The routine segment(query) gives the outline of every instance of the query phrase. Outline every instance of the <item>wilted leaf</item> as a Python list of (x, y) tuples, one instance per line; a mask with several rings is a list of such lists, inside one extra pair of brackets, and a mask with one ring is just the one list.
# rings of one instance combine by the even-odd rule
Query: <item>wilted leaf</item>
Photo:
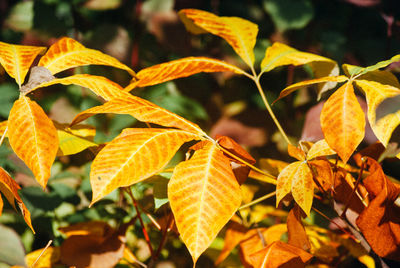
[[(27, 209), (25, 205), (20, 197), (17, 191), (21, 188), (19, 186), (10, 176), (4, 169), (0, 167), (0, 192), (3, 193), (6, 198), (10, 204), (15, 209), (16, 209), (15, 204), (16, 201), (18, 205), (18, 206), (21, 211), (25, 221), (27, 224), (32, 230), (34, 232), (31, 222), (30, 212)], [(1, 194), (0, 197), (0, 215), (1, 217), (2, 210), (3, 200), (2, 202)]]
[(374, 160), (368, 157), (367, 164), (370, 174), (363, 182), (372, 200), (369, 205), (360, 215), (357, 219), (356, 222), (366, 240), (377, 255), (398, 261), (400, 261), (400, 227), (399, 208), (394, 203), (400, 192), (400, 186), (388, 180), (379, 164)]
[(77, 136), (62, 130), (57, 130), (58, 137), (59, 143), (59, 148), (63, 156), (64, 155), (70, 155), (78, 153), (88, 148), (93, 146), (97, 146), (97, 144), (93, 142), (83, 138)]
[(55, 78), (48, 69), (42, 66), (35, 66), (31, 68), (30, 75), (27, 83), (26, 83), (20, 88), (20, 92), (21, 92), (26, 95), (27, 93), (31, 91), (31, 89), (36, 87), (43, 83), (45, 83), (54, 80)]
[(321, 118), (321, 125), (326, 141), (331, 148), (338, 153), (345, 164), (363, 139), (365, 132), (365, 120), (363, 111), (355, 96), (352, 84), (348, 82), (335, 91), (325, 103), (322, 110), (320, 120)]
[(73, 39), (67, 37), (63, 37), (50, 47), (45, 55), (39, 60), (38, 66), (43, 66), (50, 70), (53, 75), (67, 69), (79, 66), (94, 64), (99, 65), (105, 65), (110, 66), (128, 71), (131, 75), (135, 75), (134, 71), (124, 64), (123, 64), (116, 59), (99, 51), (93, 49), (89, 49), (85, 47), (81, 44)]
[(400, 109), (396, 100), (394, 107), (390, 111), (380, 112), (380, 108), (386, 99), (391, 99), (397, 100), (400, 96), (400, 90), (397, 88), (388, 85), (384, 85), (373, 81), (361, 80), (355, 80), (357, 86), (358, 86), (365, 92), (368, 106), (368, 119), (371, 126), (376, 136), (382, 144), (386, 147), (388, 143), (393, 132), (400, 123)]
[(287, 218), (288, 243), (290, 245), (297, 247), (306, 251), (310, 250), (311, 246), (307, 235), (304, 227), (301, 221), (302, 215), (301, 217), (302, 212), (300, 208), (296, 205), (290, 211)]
[(173, 175), (168, 186), (168, 195), (178, 230), (183, 241), (187, 247), (195, 263), (200, 255), (207, 249), (218, 233), (234, 214), (241, 202), (241, 190), (231, 168), (229, 159), (225, 157), (215, 144), (210, 142), (202, 148), (196, 151), (190, 159), (179, 164), (175, 167)]
[(39, 88), (46, 87), (56, 84), (69, 85), (76, 85), (90, 89), (93, 92), (107, 101), (117, 97), (123, 98), (131, 95), (123, 91), (123, 88), (116, 83), (106, 78), (101, 76), (97, 76), (86, 74), (78, 74), (62, 78), (58, 78), (48, 82), (42, 83), (30, 89), (28, 92), (31, 92)]
[(269, 268), (282, 267), (289, 268), (305, 267), (305, 264), (310, 261), (313, 256), (305, 251), (301, 249), (282, 242), (280, 241), (276, 241), (269, 245), (265, 248), (255, 253), (250, 256), (252, 263), (255, 267), (265, 268)]
[(314, 144), (310, 149), (307, 154), (307, 160), (310, 160), (314, 158), (322, 156), (326, 156), (336, 154), (336, 152), (331, 149), (324, 139), (322, 139)]
[(230, 71), (239, 74), (243, 74), (244, 71), (235, 66), (219, 60), (203, 57), (188, 57), (156, 65), (143, 69), (136, 74), (138, 80), (133, 82), (124, 89), (129, 91), (136, 87), (142, 87), (149, 86), (184, 77), (190, 76), (197, 73), (204, 72), (221, 72)]
[[(29, 267), (53, 267), (60, 259), (61, 254), (60, 253), (60, 247), (48, 247), (47, 249), (43, 248), (33, 251), (26, 255), (25, 259), (28, 266)], [(34, 262), (36, 264), (33, 266)]]
[(50, 170), (57, 153), (59, 143), (56, 129), (51, 121), (37, 103), (22, 95), (19, 100), (15, 101), (10, 113), (8, 120), (8, 134), (9, 142), (14, 151), (25, 163), (32, 171), (37, 181), (38, 181), (44, 189), (50, 176)]
[(306, 162), (298, 161), (290, 164), (282, 170), (277, 179), (276, 198), (276, 205), (278, 206), (280, 202), (288, 193), (292, 193), (293, 198), (296, 202), (308, 216), (310, 212), (313, 200), (314, 186), (313, 182), (312, 173)]
[[(254, 62), (254, 54), (253, 50), (255, 45), (258, 31), (258, 26), (251, 22), (241, 18), (235, 17), (220, 17), (205, 11), (193, 9), (184, 9), (179, 11), (179, 15), (186, 27), (189, 31), (195, 29), (195, 31), (191, 31), (196, 34), (203, 33), (201, 29), (221, 37), (227, 41), (241, 58), (246, 62), (248, 66), (253, 66)], [(194, 25), (198, 27), (193, 27)]]
[(4, 68), (8, 74), (16, 80), (17, 84), (21, 87), (24, 81), (26, 75), (32, 63), (37, 56), (47, 48), (43, 47), (27, 46), (18, 45), (14, 45), (2, 42), (0, 42), (0, 63)]
[(148, 129), (126, 129), (112, 141), (105, 146), (99, 153), (94, 160), (91, 167), (90, 179), (92, 187), (93, 195), (91, 205), (118, 187), (129, 186), (145, 179), (161, 171), (168, 163), (182, 144), (194, 139), (200, 139), (197, 135), (182, 130), (150, 128)]

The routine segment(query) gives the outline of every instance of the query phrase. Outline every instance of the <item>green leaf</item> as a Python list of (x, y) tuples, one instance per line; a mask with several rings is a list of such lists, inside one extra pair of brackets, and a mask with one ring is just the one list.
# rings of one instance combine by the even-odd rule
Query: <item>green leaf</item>
[(5, 22), (7, 26), (15, 31), (19, 32), (23, 32), (27, 31), (31, 29), (33, 25), (34, 11), (33, 12), (34, 1), (23, 1), (18, 3), (12, 8), (10, 13)]
[(383, 68), (394, 62), (400, 61), (400, 54), (399, 54), (395, 56), (394, 56), (390, 59), (389, 60), (381, 61), (371, 66), (370, 66), (363, 68), (358, 66), (350, 65), (344, 65), (343, 67), (347, 69), (347, 72), (351, 75), (362, 75), (373, 71), (378, 70), (381, 68)]
[(156, 209), (160, 208), (160, 207), (168, 202), (167, 186), (168, 186), (169, 179), (166, 178), (162, 176), (155, 176), (145, 182), (152, 183), (153, 185), (153, 192), (155, 208)]
[(21, 241), (16, 232), (12, 229), (3, 225), (0, 225), (0, 264), (4, 263), (11, 265), (18, 265), (25, 266), (25, 251)]
[(314, 12), (313, 7), (311, 1), (307, 0), (264, 0), (263, 3), (264, 8), (270, 15), (279, 32), (283, 32), (287, 30), (296, 29), (301, 29), (307, 25), (314, 16)]
[(7, 118), (12, 107), (14, 101), (18, 98), (19, 94), (19, 91), (17, 85), (13, 83), (4, 83), (0, 85), (1, 98), (0, 99), (0, 116), (6, 118)]

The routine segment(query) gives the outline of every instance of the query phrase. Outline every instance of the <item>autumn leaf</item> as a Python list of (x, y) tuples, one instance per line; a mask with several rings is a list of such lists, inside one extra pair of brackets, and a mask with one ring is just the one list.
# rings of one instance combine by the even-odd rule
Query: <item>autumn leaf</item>
[(323, 139), (322, 139), (311, 146), (311, 147), (307, 154), (307, 160), (310, 160), (317, 157), (326, 156), (336, 154), (336, 152), (330, 148), (326, 141)]
[(300, 208), (296, 205), (290, 210), (287, 219), (288, 243), (288, 244), (297, 247), (306, 251), (310, 250), (311, 246), (307, 235), (304, 227), (301, 221), (302, 217), (302, 212)]
[[(387, 99), (395, 99), (400, 97), (400, 91), (399, 89), (389, 85), (384, 85), (380, 83), (372, 81), (362, 80), (355, 80), (356, 85), (358, 86), (365, 92), (368, 106), (368, 119), (372, 129), (373, 129), (374, 133), (381, 143), (386, 147), (388, 143), (393, 132), (400, 123), (400, 109), (395, 109), (392, 111), (380, 112), (380, 105)], [(396, 103), (395, 108), (399, 107)]]
[(134, 129), (126, 129), (112, 141), (105, 146), (98, 154), (94, 160), (91, 167), (90, 178), (93, 194), (91, 205), (103, 197), (119, 187), (126, 187), (148, 178), (153, 175), (161, 171), (168, 163), (182, 144), (191, 140), (199, 139), (199, 136), (182, 130), (149, 128), (145, 129), (136, 128)]
[(47, 68), (53, 75), (60, 72), (70, 68), (86, 65), (94, 64), (99, 65), (105, 65), (110, 66), (128, 71), (132, 76), (135, 76), (135, 72), (127, 66), (123, 64), (116, 59), (99, 51), (92, 49), (88, 49), (78, 42), (71, 38), (64, 37), (60, 39), (50, 47), (45, 55), (39, 60), (38, 66), (43, 66)]
[(328, 191), (332, 190), (334, 183), (334, 177), (330, 162), (326, 160), (310, 160), (312, 161), (308, 161), (309, 167), (311, 168), (313, 175), (314, 179), (324, 191)]
[(90, 147), (97, 146), (97, 144), (89, 140), (72, 134), (66, 131), (62, 130), (57, 130), (58, 137), (59, 143), (59, 148), (62, 156), (63, 155), (70, 155), (78, 153)]
[(125, 98), (115, 98), (100, 106), (93, 107), (78, 114), (73, 120), (71, 124), (72, 125), (76, 124), (88, 118), (93, 115), (100, 113), (128, 114), (140, 121), (152, 123), (168, 127), (173, 127), (185, 130), (200, 135), (205, 135), (205, 133), (195, 124), (183, 118), (178, 115), (156, 105), (148, 101), (132, 95)]
[(195, 152), (192, 158), (177, 165), (168, 185), (168, 197), (181, 238), (187, 247), (195, 264), (199, 257), (210, 245), (218, 233), (234, 214), (241, 202), (241, 190), (231, 168), (229, 159), (225, 157), (215, 144), (208, 142), (208, 144)]
[[(398, 80), (394, 74), (389, 71), (381, 70), (374, 70), (359, 76), (357, 76), (356, 80), (364, 80), (373, 81), (386, 85), (390, 85), (396, 87), (400, 87), (400, 84)], [(363, 68), (361, 67), (348, 64), (344, 64), (343, 63), (342, 68), (347, 77), (351, 77), (351, 73), (354, 68)]]
[(300, 161), (301, 161), (305, 160), (305, 156), (306, 156), (302, 149), (299, 148), (290, 144), (288, 144), (288, 155)]
[(29, 46), (18, 45), (14, 45), (2, 42), (0, 42), (0, 63), (11, 77), (15, 79), (20, 88), (23, 83), (24, 83), (25, 77), (28, 72), (31, 65), (37, 56), (47, 48), (43, 47)]
[(314, 186), (313, 180), (312, 173), (310, 169), (305, 161), (297, 161), (290, 164), (282, 170), (277, 179), (276, 198), (276, 206), (278, 206), (281, 201), (287, 194), (291, 193), (295, 201), (302, 209), (306, 214), (308, 216), (310, 212), (313, 200)]
[(305, 264), (309, 262), (313, 256), (305, 251), (301, 249), (282, 242), (280, 241), (276, 241), (269, 245), (265, 248), (255, 253), (250, 256), (252, 263), (254, 267), (265, 268), (269, 268), (282, 267), (289, 268), (305, 267)]
[[(31, 218), (30, 213), (23, 202), (18, 193), (18, 191), (20, 188), (19, 186), (10, 176), (4, 169), (0, 167), (0, 192), (3, 193), (6, 198), (11, 206), (15, 209), (16, 209), (15, 204), (15, 200), (18, 205), (18, 206), (21, 211), (23, 216), (26, 223), (31, 229), (35, 234), (35, 232), (31, 223)], [(0, 194), (0, 217), (2, 213), (3, 204), (3, 201)]]
[(105, 100), (110, 100), (117, 97), (123, 98), (131, 95), (123, 91), (123, 88), (116, 83), (106, 78), (101, 76), (97, 76), (86, 74), (79, 74), (61, 78), (57, 78), (53, 80), (46, 82), (42, 83), (39, 85), (30, 89), (26, 94), (40, 88), (46, 87), (57, 84), (67, 85), (71, 85), (71, 84), (87, 88), (89, 89), (97, 95), (101, 97)]
[[(3, 136), (7, 128), (8, 121), (4, 121), (0, 122), (0, 136)], [(7, 138), (7, 134), (6, 132), (6, 136)]]
[(57, 131), (52, 122), (37, 103), (22, 95), (14, 104), (10, 112), (8, 120), (8, 136), (10, 145), (14, 151), (25, 163), (32, 171), (36, 179), (44, 189), (50, 176), (51, 167), (55, 159), (57, 152), (59, 143), (58, 138)]
[(365, 121), (364, 114), (361, 107), (356, 98), (352, 84), (348, 82), (335, 91), (324, 104), (321, 114), (321, 125), (326, 141), (330, 148), (337, 152), (345, 164), (363, 139), (364, 137)]
[(47, 248), (43, 248), (33, 251), (26, 255), (25, 260), (29, 268), (30, 267), (53, 267), (60, 259), (60, 247), (49, 247)]
[(367, 158), (367, 165), (370, 175), (363, 181), (371, 199), (369, 206), (364, 210), (362, 212), (356, 221), (357, 225), (360, 229), (363, 235), (375, 253), (380, 256), (398, 261), (400, 261), (400, 227), (399, 208), (394, 203), (400, 192), (400, 185), (392, 183), (385, 175), (381, 167), (376, 161), (371, 158)]
[(374, 65), (363, 68), (358, 66), (351, 66), (350, 68), (348, 64), (346, 67), (346, 68), (349, 74), (355, 76), (353, 75), (357, 75), (360, 76), (369, 72), (377, 70), (381, 68), (383, 68), (394, 62), (396, 62), (400, 60), (400, 55), (395, 55), (397, 56), (393, 56), (391, 59), (379, 62)]
[(136, 78), (138, 79), (126, 87), (124, 91), (129, 91), (136, 87), (142, 87), (149, 86), (180, 78), (185, 77), (202, 72), (221, 72), (230, 71), (239, 74), (243, 74), (244, 71), (235, 66), (219, 60), (203, 57), (188, 57), (156, 65), (143, 69), (137, 73)]
[(253, 50), (255, 45), (258, 32), (258, 26), (251, 22), (241, 18), (235, 17), (220, 17), (205, 11), (194, 9), (184, 9), (179, 11), (179, 15), (185, 26), (188, 30), (195, 34), (204, 33), (204, 30), (213, 34), (221, 37), (227, 41), (241, 58), (245, 61), (247, 65), (252, 67), (254, 63), (254, 54)]

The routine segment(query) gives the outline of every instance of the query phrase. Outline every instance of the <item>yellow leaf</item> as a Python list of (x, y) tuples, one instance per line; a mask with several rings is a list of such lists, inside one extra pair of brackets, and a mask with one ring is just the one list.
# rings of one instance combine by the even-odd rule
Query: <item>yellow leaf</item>
[(51, 121), (37, 103), (22, 95), (14, 104), (10, 112), (8, 120), (8, 132), (9, 142), (14, 151), (25, 163), (32, 171), (37, 181), (38, 181), (44, 189), (50, 176), (50, 169), (55, 159), (58, 148), (58, 138), (56, 129)]
[[(46, 249), (44, 248), (36, 250), (26, 255), (25, 260), (28, 266), (29, 267), (33, 267), (37, 268), (42, 267), (52, 267), (58, 262), (59, 262), (61, 256), (60, 249), (59, 247), (49, 247)], [(34, 267), (32, 265), (35, 263)]]
[(86, 74), (80, 74), (76, 75), (70, 76), (63, 78), (58, 78), (41, 84), (29, 90), (27, 93), (43, 87), (47, 87), (55, 84), (70, 85), (72, 84), (87, 88), (94, 92), (97, 95), (101, 97), (105, 100), (111, 100), (112, 98), (130, 96), (127, 92), (123, 91), (123, 88), (116, 83), (106, 78), (101, 76), (97, 76)]
[(116, 98), (111, 100), (100, 106), (93, 107), (78, 114), (73, 120), (71, 124), (76, 124), (88, 118), (93, 115), (100, 113), (128, 114), (134, 117), (139, 121), (152, 123), (168, 127), (173, 127), (181, 129), (200, 135), (205, 135), (205, 133), (195, 124), (183, 118), (178, 115), (156, 105), (148, 101), (135, 96), (130, 95), (129, 97), (123, 98)]
[(230, 71), (239, 74), (246, 73), (242, 70), (235, 66), (219, 60), (203, 57), (188, 57), (156, 65), (144, 69), (138, 72), (136, 76), (138, 80), (132, 83), (125, 88), (125, 91), (129, 91), (136, 87), (143, 87), (162, 83), (168, 81), (202, 72), (221, 72)]
[[(359, 76), (358, 75), (357, 80), (366, 80), (378, 82), (385, 85), (389, 85), (400, 88), (400, 84), (396, 76), (389, 71), (379, 70), (375, 70)], [(351, 72), (353, 68), (363, 68), (361, 67), (348, 64), (343, 64), (342, 67), (346, 75), (350, 77), (350, 72)]]
[(46, 49), (45, 47), (25, 46), (8, 44), (0, 41), (0, 63), (11, 77), (15, 79), (20, 88), (23, 83), (26, 75), (32, 63), (37, 56)]
[(308, 152), (307, 155), (307, 160), (310, 160), (317, 157), (331, 155), (336, 154), (336, 152), (329, 147), (329, 146), (324, 139), (323, 139), (312, 145), (312, 146)]
[(59, 148), (62, 154), (60, 155), (70, 155), (78, 153), (88, 148), (93, 146), (97, 146), (97, 144), (93, 142), (83, 138), (77, 136), (62, 130), (57, 130), (58, 137), (59, 141)]
[(241, 203), (241, 192), (240, 187), (232, 171), (229, 159), (225, 157), (215, 144), (208, 142), (203, 148), (196, 151), (192, 158), (177, 165), (168, 185), (168, 197), (181, 238), (187, 247), (195, 264), (199, 257), (210, 245), (218, 233), (234, 214)]
[(255, 45), (258, 31), (258, 26), (251, 22), (241, 18), (235, 17), (220, 17), (205, 11), (194, 9), (184, 9), (179, 12), (179, 15), (188, 30), (194, 29), (191, 24), (198, 26), (193, 33), (197, 34), (202, 33), (201, 29), (223, 38), (230, 44), (235, 51), (249, 66), (253, 66), (254, 62), (254, 54), (253, 50)]
[[(0, 123), (0, 136), (4, 136), (3, 135), (7, 127), (8, 121), (3, 121), (1, 122)], [(6, 132), (6, 136), (4, 137), (7, 137), (8, 136)]]
[(338, 153), (345, 164), (363, 139), (364, 138), (365, 120), (364, 113), (354, 93), (354, 89), (351, 83), (347, 82), (332, 94), (324, 104), (320, 117), (322, 130), (326, 141), (331, 148)]
[(134, 76), (135, 72), (130, 68), (116, 59), (97, 50), (92, 49), (88, 49), (78, 42), (73, 39), (67, 37), (63, 37), (50, 47), (46, 54), (40, 59), (38, 66), (43, 66), (47, 68), (53, 75), (60, 72), (70, 68), (86, 65), (94, 64), (99, 65), (105, 65), (114, 67), (122, 69), (127, 71)]
[[(34, 234), (35, 233), (31, 223), (31, 220), (30, 213), (23, 202), (18, 193), (18, 191), (20, 188), (19, 186), (10, 176), (4, 169), (0, 167), (0, 192), (2, 192), (12, 207), (13, 205), (14, 209), (16, 209), (15, 205), (15, 201), (16, 201), (27, 225), (31, 228)], [(3, 200), (2, 202), (1, 194), (0, 197), (0, 217), (2, 213)]]
[(168, 163), (183, 143), (196, 139), (201, 139), (197, 135), (181, 130), (152, 128), (144, 129), (136, 128), (138, 129), (126, 129), (118, 136), (101, 150), (94, 160), (91, 167), (90, 179), (92, 187), (93, 195), (91, 205), (118, 187), (129, 186), (145, 179), (161, 171)]
[(291, 192), (294, 200), (308, 216), (311, 209), (313, 199), (314, 187), (312, 173), (306, 162), (302, 161), (303, 162), (297, 161), (290, 164), (282, 170), (277, 179), (276, 198), (276, 205), (278, 206), (280, 202), (287, 194)]
[(349, 79), (345, 76), (327, 76), (329, 77), (324, 77), (310, 80), (304, 81), (297, 83), (291, 85), (282, 90), (279, 96), (275, 101), (275, 102), (285, 97), (295, 91), (301, 88), (303, 88), (310, 85), (327, 82), (343, 82)]
[(363, 68), (358, 66), (350, 65), (345, 66), (345, 67), (350, 75), (362, 75), (372, 71), (375, 71), (381, 68), (383, 68), (387, 66), (392, 63), (400, 60), (400, 53), (399, 55), (393, 56), (391, 59), (379, 62), (374, 65)]
[(396, 100), (400, 98), (400, 90), (396, 88), (389, 85), (384, 85), (380, 83), (372, 81), (362, 80), (355, 80), (356, 85), (360, 87), (365, 93), (368, 107), (368, 119), (372, 129), (373, 129), (374, 133), (381, 143), (386, 147), (388, 143), (393, 132), (400, 123), (400, 109), (396, 101), (395, 109), (391, 108), (390, 111), (384, 112), (381, 106), (385, 99), (392, 100)]

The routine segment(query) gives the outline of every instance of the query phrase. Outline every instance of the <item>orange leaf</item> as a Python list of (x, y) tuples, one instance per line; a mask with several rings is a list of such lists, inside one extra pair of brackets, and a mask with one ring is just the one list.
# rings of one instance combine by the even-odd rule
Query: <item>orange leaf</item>
[(44, 189), (50, 176), (51, 167), (55, 159), (57, 152), (59, 143), (58, 138), (57, 131), (51, 120), (47, 116), (39, 105), (35, 102), (24, 96), (21, 96), (14, 104), (10, 112), (8, 120), (8, 132), (9, 142), (14, 151), (25, 163), (32, 171), (37, 181), (38, 181)]
[(301, 215), (302, 212), (300, 208), (296, 205), (290, 211), (288, 215), (287, 222), (288, 240), (288, 244), (302, 249), (306, 251), (310, 250), (311, 246), (307, 235), (304, 227), (301, 221), (302, 216)]
[(336, 152), (331, 149), (324, 139), (322, 139), (312, 145), (307, 154), (307, 160), (310, 160), (317, 157), (326, 156), (336, 154)]
[(123, 64), (116, 59), (99, 51), (93, 49), (89, 49), (85, 47), (81, 44), (73, 39), (67, 37), (63, 37), (50, 47), (46, 54), (39, 60), (38, 66), (43, 66), (47, 68), (53, 75), (67, 69), (79, 66), (94, 64), (99, 65), (105, 65), (114, 67), (122, 69), (127, 71), (134, 76), (135, 72), (127, 66)]
[(345, 164), (363, 139), (364, 138), (365, 120), (363, 111), (354, 93), (354, 90), (352, 85), (349, 81), (333, 93), (325, 103), (322, 110), (320, 120), (321, 118), (321, 125), (326, 141), (331, 148), (338, 153)]
[(298, 161), (290, 164), (282, 170), (277, 179), (276, 198), (276, 205), (278, 206), (280, 202), (288, 193), (292, 193), (292, 195), (295, 201), (302, 209), (308, 216), (311, 209), (313, 199), (314, 187), (312, 173), (306, 162)]
[(399, 209), (394, 203), (400, 192), (400, 187), (389, 180), (387, 178), (383, 172), (381, 167), (376, 161), (369, 157), (367, 164), (371, 175), (364, 179), (364, 184), (372, 200), (369, 205), (360, 215), (356, 221), (357, 225), (360, 229), (365, 238), (375, 253), (380, 256), (398, 261), (400, 261), (400, 224)]
[(181, 238), (187, 247), (195, 263), (200, 255), (207, 249), (218, 233), (234, 214), (241, 203), (241, 192), (240, 187), (234, 175), (228, 157), (227, 159), (214, 143), (209, 142), (206, 146), (195, 152), (192, 158), (177, 165), (171, 178), (168, 185), (168, 197)]
[(253, 266), (259, 268), (270, 268), (283, 267), (300, 268), (305, 267), (305, 264), (310, 261), (313, 256), (305, 251), (301, 249), (282, 242), (280, 241), (276, 241), (269, 245), (265, 248), (255, 253), (250, 256)]
[(290, 144), (288, 144), (288, 153), (291, 157), (295, 158), (300, 161), (306, 160), (305, 159), (305, 154), (302, 149), (301, 149)]
[[(270, 228), (257, 228), (253, 229), (249, 229), (240, 243), (239, 251), (242, 264), (247, 268), (253, 267), (251, 264), (250, 255), (266, 246), (269, 242), (266, 240), (270, 238), (267, 233)], [(277, 232), (273, 233), (277, 235)], [(285, 228), (286, 230), (286, 226), (285, 224)]]
[(124, 90), (129, 91), (136, 87), (143, 87), (162, 83), (168, 81), (202, 72), (221, 72), (230, 71), (239, 74), (243, 74), (244, 71), (235, 66), (219, 60), (203, 57), (188, 57), (156, 65), (143, 69), (136, 74), (138, 80), (127, 86)]
[(191, 140), (200, 138), (196, 135), (182, 130), (150, 128), (146, 129), (134, 128), (136, 129), (126, 129), (112, 141), (101, 150), (92, 163), (90, 177), (93, 194), (91, 205), (103, 197), (119, 187), (124, 187), (129, 186), (145, 179), (161, 171), (168, 163), (182, 144)]
[[(3, 121), (1, 122), (0, 123), (0, 137), (3, 136), (4, 133), (7, 127), (8, 121)], [(8, 136), (6, 132), (6, 137)]]
[(179, 15), (188, 30), (193, 29), (193, 24), (197, 26), (196, 31), (192, 32), (196, 34), (203, 33), (199, 28), (221, 37), (227, 41), (241, 58), (246, 62), (248, 66), (253, 66), (254, 62), (254, 54), (253, 50), (255, 45), (258, 31), (258, 26), (251, 22), (241, 18), (235, 17), (220, 17), (205, 11), (194, 9), (184, 9), (179, 11)]
[(205, 135), (205, 133), (195, 124), (183, 118), (178, 115), (156, 105), (146, 100), (131, 95), (131, 96), (124, 98), (116, 98), (111, 100), (100, 106), (93, 107), (78, 114), (72, 121), (71, 125), (76, 124), (88, 118), (93, 115), (100, 113), (128, 114), (140, 121), (153, 123), (167, 127), (173, 127), (185, 130), (200, 135)]
[(106, 100), (110, 100), (117, 97), (123, 98), (131, 95), (125, 92), (124, 92), (122, 87), (110, 80), (106, 78), (101, 76), (97, 76), (86, 74), (80, 74), (76, 75), (70, 76), (63, 78), (58, 78), (48, 82), (43, 83), (29, 90), (27, 93), (43, 87), (47, 87), (55, 84), (70, 85), (72, 84), (87, 88), (94, 92), (97, 95), (101, 97)]
[(31, 65), (36, 57), (47, 48), (43, 47), (29, 46), (16, 45), (8, 44), (0, 41), (0, 63), (11, 77), (15, 79), (20, 88), (23, 83), (26, 75)]
[(308, 162), (309, 166), (313, 170), (313, 174), (314, 178), (319, 184), (323, 189), (324, 191), (328, 191), (332, 189), (334, 184), (334, 180), (333, 173), (330, 162), (326, 160), (313, 160)]
[[(19, 186), (10, 176), (4, 169), (0, 167), (0, 192), (2, 192), (3, 193), (10, 204), (12, 206), (16, 209), (15, 205), (15, 201), (16, 201), (27, 225), (31, 228), (34, 234), (35, 232), (31, 223), (31, 218), (30, 213), (23, 202), (18, 193), (18, 191), (20, 188)], [(0, 194), (0, 217), (2, 213), (2, 208), (3, 202)]]

